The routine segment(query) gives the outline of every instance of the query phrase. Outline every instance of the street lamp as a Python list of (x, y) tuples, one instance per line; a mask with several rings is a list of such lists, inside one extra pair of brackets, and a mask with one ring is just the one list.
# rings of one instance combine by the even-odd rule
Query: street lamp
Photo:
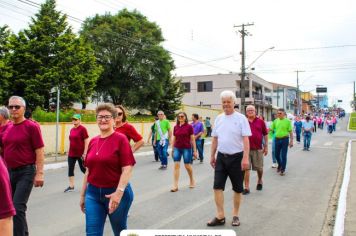
[(253, 61), (251, 62), (249, 66), (245, 67), (245, 56), (244, 43), (243, 41), (242, 48), (242, 54), (241, 52), (242, 57), (241, 74), (241, 86), (240, 91), (241, 103), (241, 107), (240, 109), (242, 114), (245, 114), (245, 78), (246, 70), (251, 68), (252, 65), (269, 50), (271, 50), (275, 48), (274, 46), (271, 47), (266, 49)]

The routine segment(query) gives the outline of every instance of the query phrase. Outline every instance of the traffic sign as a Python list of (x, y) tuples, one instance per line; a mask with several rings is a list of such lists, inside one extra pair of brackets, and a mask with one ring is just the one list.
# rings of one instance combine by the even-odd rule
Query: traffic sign
[(316, 90), (317, 93), (326, 93), (327, 91), (327, 87), (317, 87)]

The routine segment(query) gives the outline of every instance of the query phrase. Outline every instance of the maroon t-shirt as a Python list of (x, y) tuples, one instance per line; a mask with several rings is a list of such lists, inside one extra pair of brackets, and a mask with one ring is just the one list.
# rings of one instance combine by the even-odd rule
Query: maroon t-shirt
[(264, 137), (264, 136), (268, 134), (266, 126), (264, 121), (256, 117), (252, 122), (249, 121), (252, 136), (249, 136), (250, 148), (252, 150), (258, 150), (262, 149), (262, 140)]
[(192, 125), (188, 124), (187, 124), (180, 125), (176, 125), (174, 128), (173, 135), (175, 136), (175, 140), (174, 147), (179, 148), (191, 148), (191, 136), (193, 133), (193, 129)]
[(0, 219), (3, 219), (12, 216), (14, 216), (16, 213), (12, 200), (11, 186), (10, 184), (8, 171), (6, 168), (4, 163), (2, 159), (0, 157)]
[[(9, 122), (2, 126), (0, 126), (0, 145), (2, 148), (2, 138), (3, 134), (10, 125), (12, 125), (12, 121), (9, 121)], [(3, 149), (1, 149), (0, 154), (1, 157), (3, 157)]]
[(89, 173), (87, 181), (91, 184), (97, 187), (102, 187), (108, 188), (117, 187), (122, 173), (122, 167), (129, 166), (133, 166), (136, 162), (133, 155), (132, 151), (127, 139), (122, 133), (115, 132), (108, 137), (104, 138), (100, 138), (100, 136), (96, 136), (90, 141), (87, 154), (85, 161), (85, 166), (89, 169)]
[(125, 135), (129, 141), (129, 143), (131, 139), (135, 141), (133, 142), (137, 142), (141, 140), (142, 138), (142, 137), (131, 124), (127, 123), (125, 123), (125, 124), (115, 129), (115, 131), (121, 133)]
[(4, 159), (6, 163), (8, 168), (15, 168), (31, 164), (35, 164), (36, 160), (36, 155), (35, 150), (44, 147), (42, 136), (39, 125), (38, 125), (33, 122), (28, 120), (25, 120), (19, 124), (13, 124), (8, 127), (4, 133), (2, 139), (2, 144), (4, 151)]
[(89, 137), (88, 134), (87, 130), (84, 126), (80, 125), (77, 128), (73, 127), (70, 131), (69, 139), (70, 141), (70, 145), (68, 155), (70, 157), (81, 157), (83, 154), (85, 148), (85, 144), (84, 141)]

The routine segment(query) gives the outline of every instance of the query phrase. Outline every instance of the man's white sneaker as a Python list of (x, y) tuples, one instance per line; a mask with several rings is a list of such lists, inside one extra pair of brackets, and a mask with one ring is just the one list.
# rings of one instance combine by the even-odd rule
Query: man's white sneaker
[(272, 168), (277, 168), (278, 164), (277, 163), (273, 163), (272, 166)]

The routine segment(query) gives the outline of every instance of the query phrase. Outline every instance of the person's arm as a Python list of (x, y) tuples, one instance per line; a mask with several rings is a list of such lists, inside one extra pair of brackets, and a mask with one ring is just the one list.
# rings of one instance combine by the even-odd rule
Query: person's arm
[(82, 189), (80, 195), (80, 202), (79, 204), (82, 212), (85, 213), (85, 197), (87, 186), (87, 178), (89, 173), (89, 169), (87, 167), (86, 170), (83, 180)]
[(193, 148), (193, 155), (195, 158), (196, 160), (197, 156), (197, 151), (195, 139), (194, 135), (192, 133), (191, 138), (191, 144)]
[(175, 140), (175, 136), (173, 135), (171, 143), (171, 150), (172, 148), (171, 155), (173, 159), (174, 148)]
[(5, 236), (12, 236), (13, 234), (13, 217), (11, 216), (9, 217), (5, 217), (7, 218), (0, 219), (0, 235)]
[(292, 130), (289, 134), (290, 138), (289, 148), (290, 146), (290, 148), (293, 147), (293, 134)]
[(34, 186), (37, 187), (42, 187), (44, 184), (44, 147), (42, 147), (35, 150), (36, 156), (36, 173), (34, 179)]
[(213, 136), (212, 139), (211, 150), (211, 154), (210, 163), (213, 168), (215, 168), (216, 160), (215, 156), (217, 149), (218, 140), (216, 136)]
[(173, 132), (172, 131), (171, 126), (168, 130), (168, 142), (172, 141)]
[(84, 141), (84, 151), (82, 157), (84, 160), (85, 158), (87, 153), (89, 142), (89, 138), (86, 138)]
[(263, 151), (264, 156), (266, 156), (268, 153), (268, 134), (264, 136), (264, 143), (265, 143)]
[(120, 177), (120, 181), (119, 182), (116, 190), (114, 193), (107, 195), (104, 196), (109, 199), (110, 199), (108, 208), (109, 210), (109, 214), (113, 213), (117, 208), (119, 205), (124, 193), (126, 187), (131, 177), (132, 173), (133, 166), (124, 166), (126, 167), (122, 167), (122, 173)]
[(242, 160), (241, 165), (242, 170), (246, 170), (249, 169), (249, 149), (250, 151), (249, 137), (247, 136), (243, 136), (243, 143), (244, 147), (243, 156)]
[(132, 148), (131, 148), (133, 153), (139, 149), (140, 147), (144, 145), (144, 140), (142, 139), (140, 140), (134, 144)]

